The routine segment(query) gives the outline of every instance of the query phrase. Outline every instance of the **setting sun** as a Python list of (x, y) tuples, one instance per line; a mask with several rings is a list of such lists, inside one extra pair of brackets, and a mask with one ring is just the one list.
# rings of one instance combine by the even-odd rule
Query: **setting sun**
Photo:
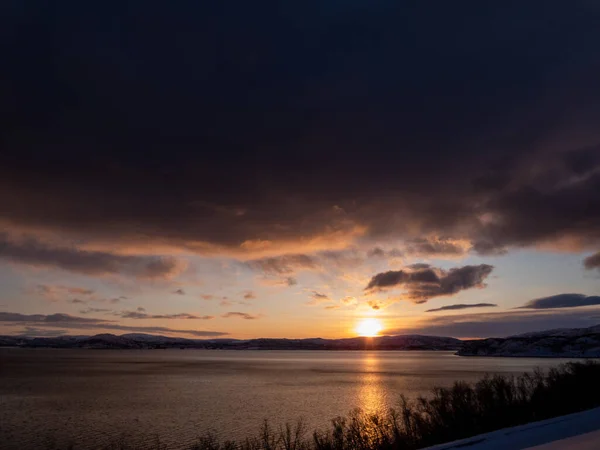
[(356, 328), (357, 333), (361, 336), (370, 337), (377, 336), (379, 332), (384, 328), (380, 320), (372, 318), (368, 318), (360, 321)]

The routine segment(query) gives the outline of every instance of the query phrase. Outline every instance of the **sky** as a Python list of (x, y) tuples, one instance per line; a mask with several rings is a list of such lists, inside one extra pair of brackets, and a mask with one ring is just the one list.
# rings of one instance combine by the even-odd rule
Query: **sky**
[(362, 319), (377, 318), (387, 334), (423, 334), (469, 338), (510, 335), (553, 328), (591, 326), (600, 323), (600, 53), (600, 7), (596, 1), (486, 2), (328, 0), (293, 2), (100, 1), (3, 1), (0, 28), (3, 65), (0, 80), (0, 334), (46, 336), (106, 333), (150, 333), (199, 339), (275, 337), (350, 337)]

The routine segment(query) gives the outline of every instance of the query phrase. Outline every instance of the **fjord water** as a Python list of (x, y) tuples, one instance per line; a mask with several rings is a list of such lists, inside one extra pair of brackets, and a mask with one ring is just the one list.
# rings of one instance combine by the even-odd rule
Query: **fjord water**
[(212, 430), (224, 438), (242, 438), (256, 433), (265, 418), (274, 426), (303, 417), (310, 431), (321, 428), (335, 416), (344, 415), (354, 408), (373, 411), (395, 405), (401, 392), (410, 397), (426, 394), (434, 386), (449, 385), (455, 380), (474, 380), (486, 373), (518, 374), (538, 367), (545, 369), (567, 361), (559, 359), (459, 357), (450, 352), (392, 351), (371, 352), (331, 351), (131, 350), (40, 349), (0, 348), (0, 448), (15, 449), (42, 448), (50, 443), (60, 449), (73, 442), (77, 448), (96, 448), (126, 437), (128, 441), (154, 442), (156, 435), (171, 448), (184, 448), (207, 430)]

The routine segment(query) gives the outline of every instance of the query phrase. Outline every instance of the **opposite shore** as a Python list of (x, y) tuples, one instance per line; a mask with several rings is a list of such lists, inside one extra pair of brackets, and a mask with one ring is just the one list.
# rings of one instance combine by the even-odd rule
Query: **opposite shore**
[(111, 334), (103, 334), (88, 336), (29, 337), (23, 336), (0, 336), (0, 347), (52, 348), (130, 349), (165, 349), (169, 348), (188, 349), (259, 350), (430, 350), (456, 351), (459, 356), (535, 357), (588, 358), (600, 358), (600, 324), (589, 328), (549, 330), (504, 338), (493, 338), (473, 340), (461, 340), (450, 337), (411, 335), (360, 337), (337, 339), (312, 338), (308, 339), (251, 339), (247, 340), (227, 339), (191, 339), (143, 334), (127, 334), (119, 336)]

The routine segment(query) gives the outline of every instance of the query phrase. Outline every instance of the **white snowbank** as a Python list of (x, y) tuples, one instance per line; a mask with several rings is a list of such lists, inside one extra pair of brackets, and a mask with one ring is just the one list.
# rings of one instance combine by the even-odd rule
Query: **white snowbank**
[(583, 450), (600, 449), (600, 407), (591, 410), (559, 417), (484, 434), (462, 440), (427, 448), (431, 450), (522, 450), (527, 449), (534, 450)]

